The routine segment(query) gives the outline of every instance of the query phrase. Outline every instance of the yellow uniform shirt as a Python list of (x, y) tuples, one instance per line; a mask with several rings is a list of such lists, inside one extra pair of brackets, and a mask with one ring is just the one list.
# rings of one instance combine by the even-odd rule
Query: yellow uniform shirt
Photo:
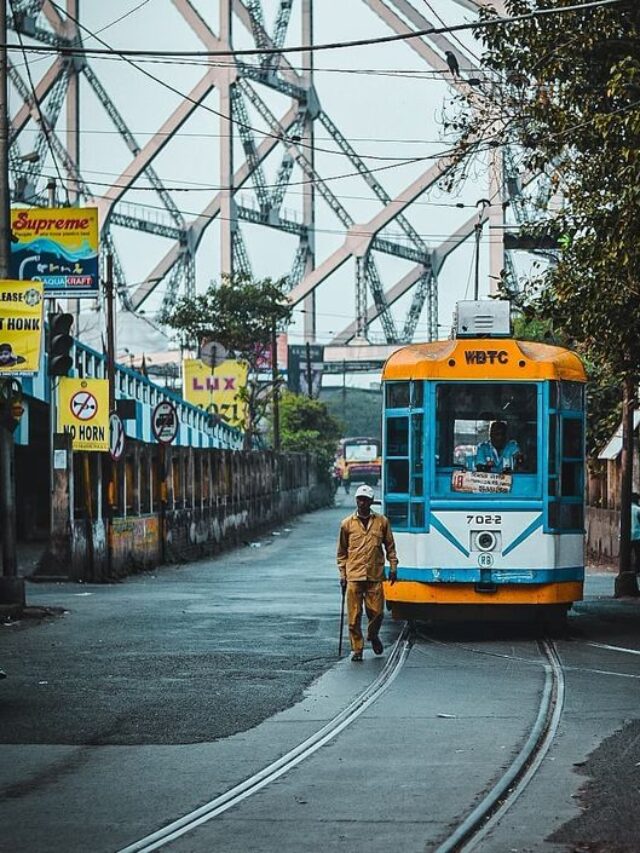
[(396, 570), (398, 563), (394, 540), (389, 521), (385, 516), (371, 513), (366, 529), (356, 512), (343, 520), (340, 527), (337, 554), (337, 562), (341, 578), (350, 581), (382, 581), (384, 576), (384, 561), (383, 546), (391, 568)]

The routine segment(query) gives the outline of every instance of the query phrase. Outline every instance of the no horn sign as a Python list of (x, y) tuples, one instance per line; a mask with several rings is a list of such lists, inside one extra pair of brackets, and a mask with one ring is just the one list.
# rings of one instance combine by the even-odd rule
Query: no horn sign
[(61, 377), (59, 385), (58, 430), (72, 435), (72, 450), (78, 451), (109, 452), (109, 406), (108, 379), (84, 379)]

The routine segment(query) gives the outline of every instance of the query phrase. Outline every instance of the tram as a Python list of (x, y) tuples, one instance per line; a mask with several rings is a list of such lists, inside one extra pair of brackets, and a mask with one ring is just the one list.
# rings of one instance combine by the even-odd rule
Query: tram
[(404, 346), (388, 359), (383, 370), (384, 404), (382, 502), (394, 532), (400, 562), (396, 584), (385, 583), (386, 602), (394, 618), (429, 619), (438, 616), (469, 618), (533, 615), (553, 624), (563, 621), (572, 603), (582, 598), (584, 574), (584, 488), (585, 370), (578, 356), (565, 348), (512, 339), (508, 301), (459, 302), (452, 340)]

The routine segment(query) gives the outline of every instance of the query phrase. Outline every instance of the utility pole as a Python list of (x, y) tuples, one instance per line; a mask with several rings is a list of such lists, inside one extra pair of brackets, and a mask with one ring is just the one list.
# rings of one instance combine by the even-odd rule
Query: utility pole
[(306, 370), (308, 393), (308, 397), (311, 398), (313, 397), (312, 379), (312, 370), (311, 357), (310, 344), (308, 340), (305, 345), (306, 349)]
[[(15, 452), (13, 435), (4, 418), (0, 418), (0, 515), (3, 519), (2, 534), (2, 576), (0, 580), (0, 602), (23, 606), (25, 602), (24, 579), (18, 577), (17, 568), (16, 539), (15, 472), (14, 464)], [(7, 33), (6, 4), (2, 3), (0, 14), (0, 279), (8, 279), (10, 274), (10, 242), (11, 238), (8, 157), (9, 140), (7, 76)], [(12, 379), (2, 379), (2, 395), (9, 407), (10, 394), (7, 385)]]
[(280, 434), (279, 389), (279, 378), (277, 352), (277, 346), (276, 323), (275, 318), (272, 323), (271, 340), (271, 360), (273, 389), (272, 398), (273, 422), (273, 445), (275, 453), (280, 451)]
[(105, 288), (107, 315), (107, 376), (109, 383), (109, 411), (114, 412), (116, 407), (115, 400), (115, 333), (114, 308), (113, 257), (109, 251), (106, 257), (106, 269)]
[[(113, 258), (110, 251), (106, 257), (105, 281), (107, 353), (107, 375), (109, 391), (109, 416), (116, 411), (115, 384), (115, 330), (114, 305)], [(112, 551), (112, 537), (114, 506), (117, 500), (117, 462), (112, 458), (107, 459), (105, 454), (106, 466), (108, 473), (107, 504), (107, 565), (108, 575), (112, 573), (113, 556)], [(164, 549), (164, 523), (162, 529), (162, 546)], [(84, 453), (86, 463), (88, 467), (88, 454)]]

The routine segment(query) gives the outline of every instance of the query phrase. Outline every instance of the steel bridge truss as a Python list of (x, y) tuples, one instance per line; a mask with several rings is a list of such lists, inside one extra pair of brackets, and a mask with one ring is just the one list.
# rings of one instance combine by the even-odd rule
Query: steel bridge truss
[[(19, 54), (12, 51), (9, 67), (10, 81), (23, 103), (10, 120), (10, 157), (14, 200), (36, 205), (48, 203), (43, 190), (38, 191), (38, 178), (49, 147), (65, 177), (69, 200), (99, 207), (102, 251), (112, 254), (116, 289), (122, 310), (137, 311), (163, 282), (163, 309), (170, 309), (178, 296), (195, 294), (195, 257), (207, 228), (217, 219), (220, 233), (220, 273), (252, 272), (241, 225), (244, 221), (294, 235), (298, 244), (286, 272), (292, 304), (305, 306), (305, 336), (312, 340), (315, 334), (315, 292), (347, 261), (355, 262), (355, 320), (333, 339), (336, 344), (369, 338), (370, 324), (379, 319), (388, 344), (411, 340), (426, 304), (428, 339), (437, 338), (438, 274), (447, 256), (474, 233), (478, 221), (503, 222), (501, 180), (496, 172), (491, 205), (472, 217), (438, 246), (428, 246), (405, 215), (415, 201), (441, 179), (452, 163), (446, 158), (434, 163), (399, 193), (392, 197), (369, 169), (320, 103), (313, 83), (313, 52), (302, 54), (299, 73), (278, 50), (284, 46), (294, 2), (300, 6), (301, 31), (290, 39), (299, 44), (313, 44), (313, 0), (280, 0), (272, 26), (267, 25), (262, 0), (219, 0), (219, 18), (215, 29), (188, 0), (172, 0), (174, 6), (207, 51), (232, 50), (234, 29), (241, 26), (261, 53), (257, 61), (231, 61), (205, 67), (203, 76), (144, 145), (138, 142), (87, 57), (67, 50), (82, 47), (86, 33), (78, 19), (79, 0), (64, 0), (66, 16), (52, 0), (13, 0), (9, 28), (21, 38), (68, 49), (57, 56), (32, 89)], [(155, 160), (214, 89), (219, 92), (220, 160), (220, 187), (197, 217), (187, 221), (153, 165)], [(83, 176), (80, 161), (80, 77), (90, 86), (130, 153), (130, 161), (103, 194), (97, 195)], [(319, 124), (379, 201), (380, 209), (367, 223), (357, 222), (319, 173), (314, 162), (314, 131)], [(137, 287), (128, 286), (113, 230), (115, 225), (172, 241), (168, 251)], [(436, 25), (408, 0), (361, 0), (395, 34)], [(444, 36), (436, 35), (404, 42), (454, 87), (467, 87), (465, 80), (451, 76), (443, 55), (446, 50), (461, 51)], [(322, 197), (344, 232), (343, 244), (327, 257), (318, 259), (315, 245), (316, 199)], [(412, 270), (388, 288), (383, 282), (376, 256), (384, 254), (412, 261)], [(155, 191), (163, 213), (152, 216), (126, 198), (143, 177)], [(303, 175), (302, 215), (294, 219), (281, 208), (295, 166)], [(411, 290), (413, 294), (404, 324), (398, 329), (390, 307)], [(288, 97), (290, 106), (282, 115), (276, 115), (266, 101), (269, 89)], [(490, 263), (495, 276), (504, 266), (503, 248), (495, 243)], [(38, 132), (31, 154), (24, 154), (23, 133), (28, 124)], [(275, 184), (265, 178), (265, 159), (280, 156)], [(65, 105), (66, 136), (63, 140), (55, 127)], [(234, 139), (240, 141), (245, 160), (234, 163)], [(473, 11), (485, 3), (468, 0), (451, 0)], [(402, 242), (389, 236), (388, 225), (402, 232)], [(263, 130), (256, 130), (252, 116), (259, 116)]]

